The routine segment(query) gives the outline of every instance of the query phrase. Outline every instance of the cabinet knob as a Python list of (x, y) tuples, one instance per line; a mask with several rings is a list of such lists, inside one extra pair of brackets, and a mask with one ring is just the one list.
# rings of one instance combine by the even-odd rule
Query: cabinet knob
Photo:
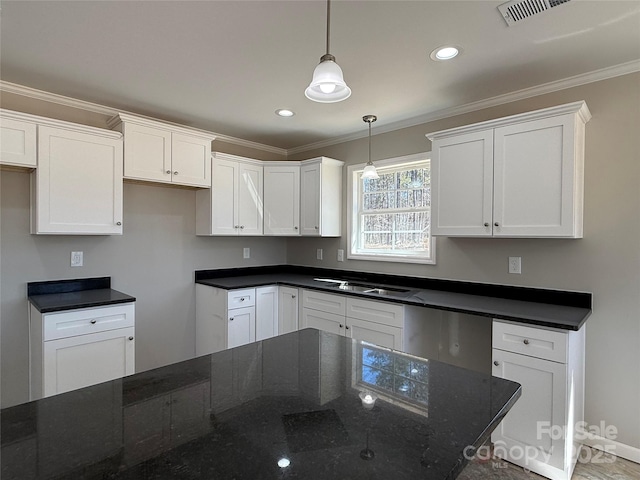
[(317, 226), (315, 226), (315, 230), (318, 230), (320, 228)]
[(171, 172), (172, 171), (168, 170), (167, 169), (166, 174), (171, 174)]
[(298, 230), (298, 226), (295, 226), (294, 229), (297, 230)]
[(240, 300), (242, 302), (246, 299), (243, 297), (241, 297)]
[(345, 326), (345, 329), (348, 330), (351, 328), (349, 326)]
[(528, 339), (524, 339), (523, 343), (526, 345), (529, 345), (530, 341)]
[(173, 174), (174, 175), (178, 176), (176, 175), (178, 175), (178, 171), (174, 171)]
[(296, 297), (296, 295), (292, 295), (292, 299), (295, 299)]
[(128, 337), (129, 340), (131, 341), (135, 338), (132, 336)]
[(234, 317), (230, 317), (229, 320), (229, 321), (233, 321), (234, 319)]
[(90, 320), (91, 325), (92, 324), (96, 324), (97, 320), (95, 319), (91, 319), (93, 320)]
[(498, 227), (499, 226), (499, 222), (495, 222), (494, 225), (494, 226)]
[(487, 222), (485, 222), (484, 225), (484, 227), (489, 227), (490, 224)]
[(245, 228), (243, 224), (242, 226), (241, 224), (240, 229), (244, 229)]
[(495, 361), (492, 363), (496, 366), (499, 366), (500, 365), (499, 361), (495, 360), (497, 361)]
[(339, 324), (339, 328), (343, 328), (344, 327), (343, 324)]
[(116, 223), (117, 226), (121, 226), (122, 224), (123, 223), (119, 221), (117, 222)]
[(239, 228), (239, 225), (234, 225), (235, 230), (236, 229)]

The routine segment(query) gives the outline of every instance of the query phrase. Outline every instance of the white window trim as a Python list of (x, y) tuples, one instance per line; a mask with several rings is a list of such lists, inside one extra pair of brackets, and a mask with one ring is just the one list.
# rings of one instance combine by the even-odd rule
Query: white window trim
[[(347, 258), (351, 260), (362, 260), (422, 264), (436, 264), (436, 245), (435, 238), (431, 234), (430, 247), (430, 258), (406, 255), (380, 254), (375, 255), (355, 253), (354, 248), (356, 239), (353, 234), (354, 231), (353, 220), (357, 215), (353, 195), (354, 189), (357, 189), (357, 183), (360, 179), (354, 175), (355, 172), (364, 169), (366, 163), (349, 165), (347, 169), (347, 243)], [(423, 161), (431, 158), (431, 152), (424, 152), (410, 155), (375, 161), (376, 168), (382, 168), (399, 164)]]

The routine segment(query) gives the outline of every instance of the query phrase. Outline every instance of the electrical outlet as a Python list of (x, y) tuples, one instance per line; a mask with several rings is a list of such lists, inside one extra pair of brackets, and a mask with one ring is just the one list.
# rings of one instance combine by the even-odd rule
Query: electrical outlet
[(317, 260), (323, 260), (323, 249), (319, 248), (321, 249), (317, 249), (317, 253), (316, 256)]
[(83, 265), (83, 253), (82, 251), (78, 251), (76, 252), (71, 252), (71, 264), (70, 262), (71, 267), (82, 267)]
[(342, 249), (338, 249), (337, 252), (337, 261), (339, 262), (343, 262), (344, 260), (344, 250)]
[(249, 259), (250, 257), (250, 248), (246, 247), (244, 248), (243, 249), (243, 258), (245, 259)]
[(512, 274), (521, 274), (521, 257), (509, 257), (509, 273)]

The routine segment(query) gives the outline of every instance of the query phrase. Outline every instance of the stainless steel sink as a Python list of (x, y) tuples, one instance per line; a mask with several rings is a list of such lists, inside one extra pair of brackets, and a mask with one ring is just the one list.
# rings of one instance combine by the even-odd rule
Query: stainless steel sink
[(352, 291), (362, 293), (371, 293), (381, 295), (391, 295), (409, 292), (410, 290), (406, 289), (370, 284), (351, 282), (342, 280), (338, 280), (322, 278), (314, 278), (315, 281), (324, 282), (330, 286), (334, 286), (338, 289), (348, 291)]

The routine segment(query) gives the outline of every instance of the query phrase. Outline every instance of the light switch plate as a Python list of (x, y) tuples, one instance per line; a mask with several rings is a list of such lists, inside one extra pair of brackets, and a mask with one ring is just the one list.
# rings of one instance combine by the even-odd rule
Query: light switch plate
[(71, 252), (71, 264), (70, 262), (71, 267), (82, 267), (83, 265), (83, 252), (81, 251), (77, 251), (75, 252)]
[(337, 252), (337, 261), (339, 262), (343, 262), (344, 260), (344, 250), (342, 249), (338, 249)]

